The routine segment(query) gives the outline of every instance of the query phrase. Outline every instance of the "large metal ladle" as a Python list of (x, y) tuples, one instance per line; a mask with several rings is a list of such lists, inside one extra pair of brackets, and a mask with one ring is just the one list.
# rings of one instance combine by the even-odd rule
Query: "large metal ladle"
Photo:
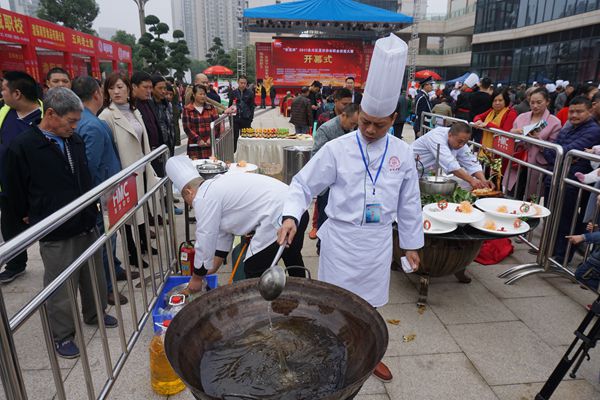
[(276, 265), (281, 257), (286, 245), (282, 244), (279, 248), (271, 265), (262, 275), (259, 282), (258, 287), (260, 293), (263, 298), (268, 301), (271, 301), (275, 299), (280, 295), (284, 288), (286, 283), (286, 272), (283, 267)]

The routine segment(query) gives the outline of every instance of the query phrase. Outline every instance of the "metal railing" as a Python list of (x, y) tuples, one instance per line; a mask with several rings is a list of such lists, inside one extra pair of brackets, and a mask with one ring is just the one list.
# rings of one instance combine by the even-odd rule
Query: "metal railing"
[[(139, 199), (136, 205), (106, 232), (102, 234), (58, 276), (10, 318), (7, 311), (4, 293), (0, 289), (0, 372), (6, 398), (10, 400), (24, 400), (29, 397), (25, 385), (16, 344), (15, 335), (34, 314), (40, 315), (45, 345), (56, 388), (56, 398), (62, 400), (67, 397), (50, 326), (47, 302), (64, 284), (67, 288), (75, 325), (75, 336), (80, 352), (80, 358), (89, 399), (103, 399), (107, 397), (140, 335), (141, 330), (149, 316), (166, 279), (177, 264), (175, 246), (176, 242), (171, 181), (167, 178), (162, 178)], [(98, 323), (102, 344), (107, 379), (96, 396), (86, 344), (83, 335), (81, 316), (77, 304), (77, 285), (72, 276), (83, 268), (90, 268), (97, 317), (103, 315), (102, 305), (99, 292), (99, 282), (95, 272), (97, 268), (104, 268), (94, 262), (94, 255), (106, 245), (109, 263), (109, 273), (116, 299), (115, 306), (121, 352), (114, 363), (111, 356), (106, 329), (103, 318), (98, 317)], [(0, 246), (0, 264), (4, 264), (20, 252), (24, 251), (85, 208), (98, 203), (102, 196), (110, 193), (121, 183), (157, 158), (167, 159), (169, 155), (168, 148), (163, 145), (137, 162), (7, 242)], [(142, 210), (147, 254), (152, 255), (151, 236), (149, 225), (153, 222), (155, 227), (158, 259), (149, 255), (150, 275), (146, 277), (142, 266), (140, 232), (132, 228), (140, 276), (140, 292), (134, 291), (126, 237), (126, 223), (138, 228), (136, 213)], [(122, 308), (118, 300), (118, 289), (114, 265), (111, 238), (121, 232), (123, 262), (127, 277), (127, 288), (133, 325), (126, 335)], [(135, 297), (141, 293), (142, 310), (138, 310)], [(160, 233), (161, 219), (165, 223)], [(149, 283), (152, 288), (148, 294)], [(153, 216), (149, 216), (151, 207)]]
[[(535, 146), (553, 151), (555, 155), (554, 165), (544, 167), (524, 161), (513, 156), (492, 148), (484, 149), (495, 157), (500, 157), (504, 161), (503, 174), (507, 171), (511, 174), (515, 166), (514, 190), (509, 190), (507, 185), (502, 184), (502, 192), (506, 198), (515, 198), (525, 201), (531, 201), (530, 193), (535, 194), (538, 200), (544, 198), (544, 206), (551, 210), (552, 215), (544, 220), (541, 234), (537, 243), (532, 232), (526, 236), (520, 236), (521, 240), (537, 254), (535, 262), (514, 266), (498, 276), (508, 280), (504, 283), (511, 284), (524, 277), (532, 274), (544, 272), (555, 272), (552, 268), (548, 268), (547, 259), (550, 239), (557, 220), (560, 216), (560, 208), (556, 206), (556, 201), (560, 184), (564, 156), (562, 146), (549, 142), (522, 135), (495, 129), (485, 129), (496, 136), (518, 141), (521, 146)], [(474, 124), (464, 120), (430, 113), (422, 113), (422, 120), (426, 121), (421, 125), (421, 135), (438, 126), (448, 126), (453, 122), (464, 122), (475, 128)], [(479, 152), (484, 146), (471, 140), (470, 145)], [(546, 190), (544, 181), (549, 180), (549, 190)], [(531, 184), (535, 184), (535, 190), (530, 190)], [(525, 178), (525, 186), (520, 185)]]
[[(560, 250), (557, 240), (565, 235), (579, 235), (585, 232), (584, 224), (590, 222), (597, 224), (599, 211), (595, 198), (600, 194), (600, 188), (580, 182), (572, 177), (571, 168), (576, 162), (586, 161), (600, 163), (600, 156), (577, 150), (570, 150), (564, 160), (560, 184), (557, 188), (557, 196), (556, 209), (558, 210), (548, 244), (548, 256), (546, 260), (546, 271), (566, 276), (575, 280), (574, 272), (567, 267), (574, 253), (571, 242), (561, 244), (566, 246), (562, 259), (558, 258), (553, 251)], [(587, 244), (585, 249), (584, 260), (589, 256), (591, 246)], [(571, 212), (572, 216), (568, 218)]]
[(230, 162), (234, 162), (234, 131), (233, 116), (226, 114), (224, 114), (210, 124), (211, 132), (211, 141), (212, 155), (221, 161)]
[(466, 45), (464, 46), (460, 46), (448, 48), (438, 49), (424, 49), (418, 53), (420, 55), (449, 55), (467, 52), (470, 52), (472, 49), (470, 45)]

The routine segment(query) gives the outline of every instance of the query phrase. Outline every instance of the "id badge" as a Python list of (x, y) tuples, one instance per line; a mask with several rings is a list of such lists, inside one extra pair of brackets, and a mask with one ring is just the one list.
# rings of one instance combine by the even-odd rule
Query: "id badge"
[(365, 210), (365, 222), (368, 223), (380, 223), (381, 219), (381, 204), (379, 203), (373, 203), (371, 204), (367, 204)]

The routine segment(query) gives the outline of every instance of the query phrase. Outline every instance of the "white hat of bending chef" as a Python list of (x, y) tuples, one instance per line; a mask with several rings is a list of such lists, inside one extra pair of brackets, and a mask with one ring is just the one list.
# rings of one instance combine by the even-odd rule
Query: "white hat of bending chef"
[(556, 85), (554, 84), (548, 83), (550, 84), (546, 84), (545, 86), (549, 93), (552, 93), (556, 91)]
[(391, 116), (395, 111), (400, 94), (407, 59), (408, 49), (408, 45), (402, 40), (393, 34), (377, 40), (373, 52), (361, 104), (361, 109), (371, 116), (381, 118)]
[(471, 73), (465, 80), (464, 84), (470, 88), (473, 88), (479, 81), (480, 80), (477, 74), (473, 73)]
[(559, 88), (563, 86), (564, 82), (563, 80), (556, 80), (555, 83), (556, 87)]
[(168, 159), (166, 165), (166, 172), (168, 176), (172, 181), (176, 189), (181, 193), (184, 187), (193, 180), (201, 177), (192, 162), (191, 159), (184, 155), (175, 156)]

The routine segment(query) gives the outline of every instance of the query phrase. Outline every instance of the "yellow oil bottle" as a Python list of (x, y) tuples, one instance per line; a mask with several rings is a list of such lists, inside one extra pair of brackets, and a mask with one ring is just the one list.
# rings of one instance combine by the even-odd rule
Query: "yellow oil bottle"
[(185, 385), (172, 368), (166, 356), (164, 349), (164, 331), (155, 334), (151, 342), (149, 350), (150, 356), (150, 361), (151, 383), (153, 390), (160, 395), (173, 395), (180, 392), (185, 389)]

